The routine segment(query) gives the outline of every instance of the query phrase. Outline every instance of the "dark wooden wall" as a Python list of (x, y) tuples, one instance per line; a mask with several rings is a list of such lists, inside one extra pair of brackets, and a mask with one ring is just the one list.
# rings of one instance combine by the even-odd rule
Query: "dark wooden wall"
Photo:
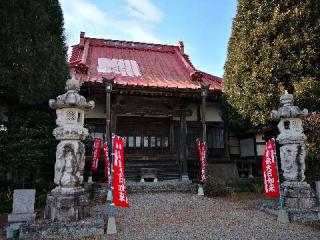
[[(182, 113), (189, 115), (190, 113), (186, 107), (192, 103), (201, 104), (200, 99), (192, 98), (160, 97), (125, 95), (111, 95), (111, 125), (116, 134), (126, 138), (125, 156), (126, 174), (128, 179), (133, 179), (138, 180), (140, 176), (140, 169), (145, 166), (159, 169), (159, 179), (166, 179), (179, 178), (181, 173), (179, 153), (181, 122), (178, 120)], [(188, 175), (192, 178), (197, 178), (199, 170), (199, 158), (196, 150), (195, 139), (202, 136), (202, 128), (199, 115), (199, 109), (198, 107), (197, 117), (197, 121), (187, 122), (187, 133), (186, 138), (188, 166)], [(207, 128), (207, 138), (209, 146), (208, 151), (208, 162), (218, 159), (222, 159), (224, 155), (223, 142), (223, 124), (219, 122), (209, 122)], [(105, 119), (86, 119), (86, 123), (91, 126), (90, 132), (105, 132)], [(216, 144), (217, 140), (221, 141), (222, 135), (222, 144)], [(148, 144), (144, 145), (146, 140), (148, 140)], [(90, 150), (86, 152), (91, 154)]]

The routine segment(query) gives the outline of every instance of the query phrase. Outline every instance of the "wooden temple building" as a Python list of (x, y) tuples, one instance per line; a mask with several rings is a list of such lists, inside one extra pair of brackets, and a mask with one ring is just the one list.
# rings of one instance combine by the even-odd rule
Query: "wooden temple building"
[(222, 120), (218, 101), (222, 88), (222, 78), (197, 70), (192, 64), (188, 56), (184, 51), (184, 44), (180, 40), (177, 46), (91, 38), (87, 37), (81, 31), (79, 44), (72, 46), (72, 52), (69, 62), (70, 74), (82, 83), (81, 92), (88, 100), (95, 100), (96, 108), (85, 116), (85, 123), (92, 137), (102, 137), (105, 141), (109, 141), (111, 131), (125, 138), (125, 158), (126, 178), (139, 181), (141, 168), (152, 168), (157, 169), (158, 180), (173, 179), (196, 179), (199, 173), (199, 158), (196, 151), (195, 139), (199, 137), (207, 141), (208, 147), (207, 161), (214, 174), (223, 173), (232, 177), (237, 176), (236, 163), (229, 158), (233, 147), (227, 146), (230, 142), (230, 137), (226, 140), (224, 125)]

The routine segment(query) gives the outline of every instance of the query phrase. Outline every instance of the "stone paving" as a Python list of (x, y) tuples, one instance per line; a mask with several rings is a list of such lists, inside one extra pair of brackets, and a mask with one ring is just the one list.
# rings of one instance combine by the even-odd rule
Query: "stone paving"
[(249, 194), (243, 194), (220, 198), (215, 198), (199, 197), (195, 194), (183, 193), (137, 193), (129, 196), (129, 200), (131, 205), (129, 209), (119, 209), (116, 218), (118, 234), (114, 235), (108, 235), (105, 239), (251, 239), (320, 239), (320, 224), (314, 224), (310, 225), (298, 223), (292, 223), (287, 226), (277, 223), (275, 217), (262, 212), (256, 209), (256, 205), (261, 199), (255, 195)]

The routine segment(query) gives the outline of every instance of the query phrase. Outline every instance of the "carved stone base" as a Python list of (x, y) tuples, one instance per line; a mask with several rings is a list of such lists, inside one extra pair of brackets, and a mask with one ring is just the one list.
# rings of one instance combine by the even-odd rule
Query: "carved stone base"
[[(28, 240), (35, 239), (39, 240), (68, 239), (102, 239), (105, 232), (105, 223), (104, 219), (103, 214), (96, 214), (93, 209), (90, 210), (94, 212), (90, 217), (78, 221), (62, 222), (54, 222), (47, 220), (40, 219), (28, 224), (22, 225), (20, 229), (19, 239), (24, 240)], [(96, 207), (103, 208), (104, 207), (100, 205)]]
[(284, 198), (284, 202), (283, 205), (285, 209), (308, 209), (312, 208), (316, 206), (316, 197), (314, 192), (310, 185), (305, 182), (289, 182), (287, 181), (281, 184), (281, 193)]
[(72, 190), (68, 193), (64, 191), (59, 191), (55, 188), (47, 197), (47, 201), (45, 211), (45, 218), (54, 221), (62, 222), (65, 221), (77, 221), (83, 219), (89, 215), (89, 197), (87, 193), (85, 193), (84, 189), (79, 188)]

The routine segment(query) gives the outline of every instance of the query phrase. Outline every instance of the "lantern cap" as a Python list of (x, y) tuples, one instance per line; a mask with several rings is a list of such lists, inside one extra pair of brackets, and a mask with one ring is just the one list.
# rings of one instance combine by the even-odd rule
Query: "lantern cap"
[(91, 101), (87, 102), (85, 97), (81, 96), (79, 93), (80, 89), (80, 85), (79, 81), (74, 78), (73, 78), (66, 80), (66, 85), (65, 90), (66, 88), (67, 92), (57, 97), (56, 100), (52, 99), (49, 100), (49, 106), (54, 109), (71, 108), (75, 108), (87, 110), (93, 109), (95, 105), (94, 101)]
[(271, 118), (274, 119), (288, 118), (303, 117), (309, 114), (307, 109), (299, 110), (301, 109), (297, 106), (294, 106), (294, 101), (293, 94), (289, 94), (286, 90), (285, 93), (285, 94), (280, 97), (280, 103), (281, 105), (277, 111), (275, 110), (274, 109), (271, 113)]

